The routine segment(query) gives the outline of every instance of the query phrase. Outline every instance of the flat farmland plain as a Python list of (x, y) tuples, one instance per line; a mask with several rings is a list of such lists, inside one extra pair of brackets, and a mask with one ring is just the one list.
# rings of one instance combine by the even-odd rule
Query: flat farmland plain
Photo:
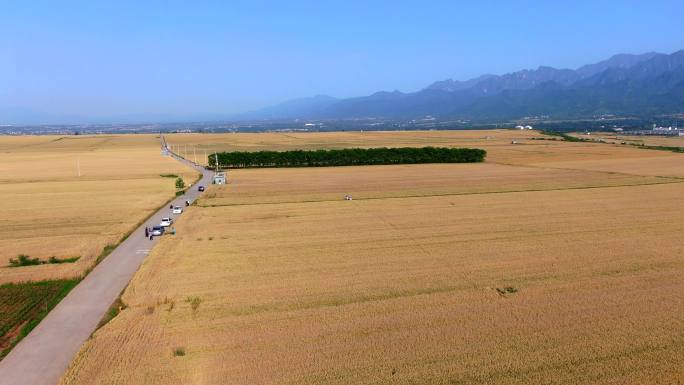
[[(657, 163), (623, 172), (582, 169), (581, 152), (593, 160), (669, 158), (684, 169), (684, 158), (675, 154), (595, 144), (557, 142), (511, 145), (491, 149), (490, 154), (514, 154), (519, 163), (347, 167), (319, 169), (231, 170), (229, 185), (212, 187), (176, 224), (178, 235), (161, 239), (122, 296), (127, 308), (101, 329), (84, 346), (62, 380), (62, 384), (167, 383), (224, 384), (418, 384), (673, 384), (684, 380), (684, 280), (684, 250), (679, 223), (684, 212), (682, 180), (676, 176), (653, 176)], [(525, 158), (517, 149), (541, 145)], [(566, 158), (564, 168), (545, 165), (550, 162)], [(341, 199), (347, 192), (354, 196), (353, 202)], [(482, 131), (481, 137), (498, 135)]]
[[(140, 221), (166, 200), (173, 197), (175, 189), (173, 178), (162, 178), (160, 174), (176, 174), (184, 177), (188, 182), (195, 180), (195, 173), (169, 158), (160, 156), (160, 141), (155, 135), (100, 135), (96, 136), (64, 136), (0, 137), (0, 193), (4, 202), (0, 214), (0, 283), (34, 280), (75, 278), (90, 267), (106, 245), (115, 244)], [(60, 258), (81, 257), (76, 263), (52, 264), (18, 267), (7, 267), (10, 258), (16, 258), (19, 253), (46, 260), (53, 256)]]
[(654, 146), (677, 147), (684, 147), (684, 136), (656, 136), (634, 135), (623, 134), (612, 132), (595, 132), (590, 134), (580, 133), (572, 133), (573, 136), (584, 139), (593, 140), (603, 140), (610, 143), (620, 143), (625, 142), (625, 144)]
[(192, 160), (196, 157), (199, 163), (205, 162), (205, 153), (210, 154), (216, 151), (241, 151), (313, 149), (392, 147), (421, 147), (425, 146), (448, 147), (473, 147), (487, 150), (487, 162), (521, 165), (534, 165), (560, 161), (564, 162), (593, 160), (657, 158), (663, 160), (677, 154), (655, 151), (642, 152), (620, 146), (607, 146), (594, 143), (581, 143), (539, 139), (556, 139), (532, 130), (501, 130), (431, 131), (390, 131), (302, 133), (247, 133), (225, 134), (171, 134), (166, 136), (169, 144), (182, 155)]
[(233, 177), (229, 186), (214, 186), (198, 204), (204, 206), (214, 206), (265, 203), (339, 200), (347, 193), (358, 199), (420, 196), (457, 195), (565, 189), (577, 189), (616, 186), (682, 182), (674, 178), (580, 170), (504, 165), (492, 163), (455, 165), (449, 164), (373, 166), (361, 167), (301, 168), (234, 170), (229, 172)]

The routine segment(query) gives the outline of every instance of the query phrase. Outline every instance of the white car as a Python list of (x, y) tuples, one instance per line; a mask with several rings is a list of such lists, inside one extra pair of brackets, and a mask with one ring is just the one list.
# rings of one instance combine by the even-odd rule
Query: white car
[(183, 211), (182, 207), (178, 206), (174, 206), (172, 210), (172, 213), (175, 214), (181, 214)]
[(162, 218), (160, 223), (159, 226), (164, 227), (168, 227), (172, 225), (173, 221), (173, 219), (171, 218), (166, 217)]
[(154, 236), (159, 236), (163, 235), (165, 231), (164, 228), (165, 227), (158, 226), (154, 226), (151, 231), (150, 234)]

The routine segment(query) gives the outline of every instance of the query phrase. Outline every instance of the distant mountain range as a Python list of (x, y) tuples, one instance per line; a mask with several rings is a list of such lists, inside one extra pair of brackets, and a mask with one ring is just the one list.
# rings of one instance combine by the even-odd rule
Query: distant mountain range
[(341, 99), (325, 96), (299, 99), (238, 116), (242, 119), (358, 119), (368, 118), (407, 119), (421, 118), (427, 115), (438, 118), (459, 118), (476, 120), (493, 119), (514, 119), (532, 116), (547, 116), (551, 118), (584, 118), (601, 115), (626, 115), (651, 116), (684, 112), (684, 49), (669, 55), (651, 52), (639, 55), (619, 54), (598, 63), (583, 66), (575, 70), (541, 66), (535, 70), (524, 70), (502, 75), (483, 75), (473, 79), (462, 81), (449, 79), (436, 82), (419, 91), (410, 93), (394, 92), (378, 92), (368, 96)]
[(245, 119), (262, 119), (266, 120), (279, 119), (295, 119), (307, 116), (317, 115), (322, 113), (334, 104), (341, 100), (327, 95), (318, 95), (313, 97), (296, 99), (291, 100), (255, 111), (236, 115), (232, 118)]
[(284, 124), (294, 119), (311, 120), (335, 120), (368, 119), (405, 120), (420, 119), (430, 116), (438, 120), (460, 119), (478, 123), (520, 119), (527, 117), (543, 117), (548, 120), (585, 119), (606, 115), (651, 119), (659, 116), (684, 113), (684, 49), (670, 54), (650, 52), (638, 55), (620, 54), (600, 62), (575, 69), (558, 69), (546, 66), (499, 75), (486, 74), (467, 80), (448, 79), (434, 82), (418, 92), (382, 91), (366, 96), (340, 99), (324, 95), (292, 100), (252, 112), (237, 114), (224, 113), (188, 115), (162, 113), (156, 114), (146, 113), (111, 116), (84, 116), (52, 114), (20, 108), (0, 106), (0, 124), (97, 124), (118, 123), (122, 124), (200, 122), (245, 122), (266, 121)]

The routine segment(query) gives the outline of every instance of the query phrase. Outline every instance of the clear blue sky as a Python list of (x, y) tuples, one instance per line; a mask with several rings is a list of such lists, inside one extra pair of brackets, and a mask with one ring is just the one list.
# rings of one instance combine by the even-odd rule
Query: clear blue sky
[(341, 97), (364, 95), (380, 90), (414, 91), (445, 78), (465, 79), (485, 73), (502, 73), (545, 65), (572, 68), (607, 58), (615, 53), (672, 52), (684, 47), (684, 35), (680, 21), (684, 10), (683, 1), (472, 1), (243, 1), (30, 1), (0, 0), (0, 112), (14, 109), (80, 116), (114, 116), (124, 114), (166, 114), (183, 115), (242, 112), (296, 97), (325, 94)]

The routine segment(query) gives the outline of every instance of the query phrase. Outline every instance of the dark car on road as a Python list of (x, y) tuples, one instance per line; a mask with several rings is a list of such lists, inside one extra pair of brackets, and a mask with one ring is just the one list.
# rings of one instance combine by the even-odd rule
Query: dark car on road
[(205, 187), (201, 185), (199, 187), (198, 185), (198, 190), (199, 192), (203, 192), (205, 191)]

